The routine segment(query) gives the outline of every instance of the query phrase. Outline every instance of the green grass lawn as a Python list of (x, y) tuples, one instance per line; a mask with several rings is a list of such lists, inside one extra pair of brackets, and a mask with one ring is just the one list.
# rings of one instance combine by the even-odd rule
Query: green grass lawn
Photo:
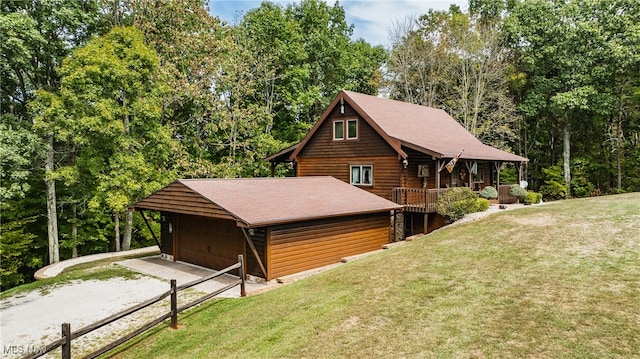
[(566, 201), (499, 213), (478, 221), (456, 225), (399, 247), (368, 256), (304, 280), (260, 295), (239, 299), (214, 300), (179, 316), (179, 330), (160, 326), (122, 348), (114, 355), (129, 358), (191, 358), (338, 357), (361, 358), (381, 357), (492, 358), (587, 358), (638, 357), (640, 345), (640, 193)]

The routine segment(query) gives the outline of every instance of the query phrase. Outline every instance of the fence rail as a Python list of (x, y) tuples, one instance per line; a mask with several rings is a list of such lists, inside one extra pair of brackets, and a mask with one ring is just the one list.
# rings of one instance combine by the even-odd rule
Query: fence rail
[[(73, 340), (152, 305), (170, 296), (170, 311), (146, 323), (141, 327), (87, 355), (83, 358), (95, 358), (111, 350), (170, 318), (172, 328), (177, 328), (177, 314), (197, 305), (239, 285), (241, 297), (246, 296), (245, 269), (243, 255), (238, 255), (238, 262), (222, 270), (205, 277), (177, 286), (175, 278), (170, 281), (170, 290), (134, 306), (121, 311), (113, 315), (71, 332), (70, 323), (62, 323), (62, 337), (44, 346), (38, 352), (29, 354), (20, 359), (34, 359), (42, 356), (62, 346), (62, 359), (71, 359), (71, 344)], [(177, 293), (186, 289), (223, 275), (239, 268), (239, 279), (226, 286), (193, 301), (181, 307), (177, 307)]]

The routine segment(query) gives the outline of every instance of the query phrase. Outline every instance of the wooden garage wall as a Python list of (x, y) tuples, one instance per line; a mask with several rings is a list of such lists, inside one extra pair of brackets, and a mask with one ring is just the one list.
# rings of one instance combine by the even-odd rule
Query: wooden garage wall
[[(250, 237), (262, 262), (265, 267), (267, 266), (266, 249), (266, 240), (267, 232), (266, 228), (258, 228), (255, 233), (255, 234)], [(248, 244), (245, 244), (245, 253), (246, 273), (249, 274), (260, 277), (265, 277), (256, 258)]]
[(341, 258), (380, 249), (382, 245), (389, 242), (390, 217), (388, 212), (374, 214), (328, 219), (271, 227), (269, 231), (267, 252), (268, 260), (268, 280), (282, 276), (339, 262)]
[(238, 228), (235, 221), (222, 219), (210, 218), (189, 215), (175, 214), (176, 229), (176, 253), (174, 253), (174, 260), (183, 261), (218, 270), (237, 263), (238, 254), (245, 254), (244, 244), (245, 239), (240, 228)]

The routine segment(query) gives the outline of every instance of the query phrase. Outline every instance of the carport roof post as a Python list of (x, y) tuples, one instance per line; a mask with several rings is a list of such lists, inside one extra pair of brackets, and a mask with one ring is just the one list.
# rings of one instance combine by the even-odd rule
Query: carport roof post
[(193, 179), (179, 180), (133, 205), (134, 208), (148, 209), (218, 218), (235, 219), (239, 227), (252, 228), (324, 218), (339, 217), (349, 215), (366, 214), (401, 209), (400, 205), (329, 176), (314, 177), (260, 178), (234, 179)]

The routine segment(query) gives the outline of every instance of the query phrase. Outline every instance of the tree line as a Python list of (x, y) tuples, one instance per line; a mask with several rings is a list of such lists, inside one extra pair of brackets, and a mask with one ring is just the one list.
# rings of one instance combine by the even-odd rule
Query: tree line
[(305, 0), (285, 6), (264, 2), (230, 25), (209, 12), (203, 0), (147, 1), (93, 0), (2, 2), (0, 20), (2, 78), (0, 104), (0, 226), (1, 284), (4, 289), (31, 280), (33, 270), (49, 263), (74, 256), (153, 244), (149, 231), (127, 206), (178, 178), (268, 176), (269, 170), (262, 158), (301, 140), (341, 88), (369, 94), (387, 93), (392, 98), (444, 109), (485, 143), (530, 157), (527, 178), (532, 186), (550, 199), (640, 190), (640, 35), (639, 6), (632, 0), (576, 1), (527, 1), (471, 0), (466, 13), (455, 6), (446, 11), (431, 11), (397, 23), (390, 32), (392, 43), (388, 50), (351, 37), (353, 31), (339, 2), (331, 7), (321, 0)]

